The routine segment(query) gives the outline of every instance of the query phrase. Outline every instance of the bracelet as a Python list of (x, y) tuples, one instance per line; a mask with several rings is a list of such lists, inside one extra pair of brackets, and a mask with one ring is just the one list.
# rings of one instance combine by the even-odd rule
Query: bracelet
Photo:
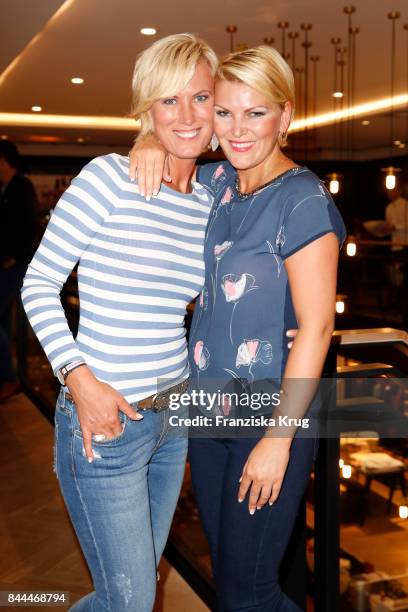
[(64, 377), (64, 381), (65, 383), (68, 377), (71, 373), (72, 372), (76, 369), (82, 366), (86, 365), (86, 363), (79, 363), (74, 366), (68, 371)]

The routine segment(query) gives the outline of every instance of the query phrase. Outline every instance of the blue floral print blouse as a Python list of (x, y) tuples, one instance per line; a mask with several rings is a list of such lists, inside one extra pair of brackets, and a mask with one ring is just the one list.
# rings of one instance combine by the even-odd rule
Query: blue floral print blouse
[(214, 202), (208, 223), (205, 242), (205, 285), (197, 301), (191, 328), (189, 345), (191, 373), (193, 378), (219, 379), (244, 378), (249, 382), (270, 378), (279, 380), (283, 373), (288, 355), (286, 331), (297, 326), (286, 270), (284, 264), (285, 259), (318, 238), (330, 232), (335, 232), (341, 247), (346, 234), (343, 221), (327, 189), (317, 176), (306, 167), (292, 168), (250, 197), (240, 197), (235, 188), (236, 170), (227, 162), (204, 165), (199, 168), (197, 180), (212, 193)]

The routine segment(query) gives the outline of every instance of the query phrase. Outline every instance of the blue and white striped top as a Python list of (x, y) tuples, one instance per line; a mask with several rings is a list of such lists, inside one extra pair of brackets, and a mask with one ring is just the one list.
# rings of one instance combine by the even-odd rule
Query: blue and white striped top
[[(26, 273), (22, 290), (23, 304), (30, 322), (50, 361), (54, 372), (67, 363), (83, 359), (99, 380), (109, 383), (132, 403), (170, 386), (187, 377), (188, 367), (184, 320), (187, 305), (201, 290), (204, 279), (203, 247), (205, 230), (212, 200), (208, 193), (196, 182), (192, 194), (182, 194), (162, 185), (159, 195), (148, 202), (138, 192), (137, 186), (128, 179), (128, 159), (114, 153), (95, 159), (86, 165), (59, 200), (40, 245)], [(80, 304), (79, 330), (75, 340), (69, 329), (61, 303), (60, 292), (65, 281), (78, 261), (78, 284)]]

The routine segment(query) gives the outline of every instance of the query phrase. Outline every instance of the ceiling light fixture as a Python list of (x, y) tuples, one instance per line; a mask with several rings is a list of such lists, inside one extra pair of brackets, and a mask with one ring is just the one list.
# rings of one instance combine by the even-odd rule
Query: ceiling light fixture
[[(304, 110), (303, 108), (305, 120), (307, 121), (309, 114), (309, 50), (312, 45), (311, 41), (309, 39), (309, 33), (312, 28), (312, 24), (308, 23), (301, 23), (300, 28), (304, 34), (304, 39), (301, 44), (304, 50)], [(304, 154), (303, 159), (307, 162), (308, 154), (308, 138), (307, 127), (304, 134)]]
[(151, 36), (155, 35), (157, 32), (158, 31), (154, 28), (150, 27), (143, 27), (145, 28), (141, 28), (140, 32), (142, 35)]
[(230, 36), (230, 52), (233, 52), (234, 50), (234, 35), (237, 31), (237, 26), (233, 25), (229, 25), (231, 26), (226, 26), (226, 31)]
[(407, 519), (408, 517), (408, 506), (404, 505), (400, 505), (402, 506), (399, 506), (399, 518), (403, 519)]
[(366, 126), (370, 125), (370, 121), (368, 120), (364, 120), (360, 123), (364, 126)]
[(351, 478), (352, 472), (352, 466), (350, 465), (343, 464), (343, 466), (341, 470), (342, 472), (342, 477), (345, 479), (347, 479)]
[[(333, 112), (343, 109), (343, 94), (342, 90), (344, 85), (343, 79), (344, 67), (340, 66), (339, 57), (339, 46), (342, 40), (338, 37), (334, 37), (330, 41), (334, 48), (333, 67), (334, 74), (333, 95)], [(334, 121), (333, 124), (333, 157), (337, 162), (338, 156), (342, 148), (341, 138), (339, 141), (339, 135), (341, 135), (341, 127), (340, 122)], [(339, 177), (335, 171), (327, 176), (330, 181), (329, 186), (329, 190), (333, 195), (338, 194), (340, 187)], [(340, 87), (339, 84), (339, 68), (341, 68), (340, 83)]]
[(1, 135), (0, 139), (3, 140), (7, 140), (8, 138), (8, 136), (4, 134), (2, 135)]
[(31, 110), (34, 112), (40, 112), (42, 111), (42, 107), (40, 106), (32, 106)]
[(278, 22), (277, 27), (282, 31), (281, 36), (281, 54), (284, 59), (286, 59), (286, 31), (289, 26), (289, 22), (285, 21), (282, 21)]
[(326, 176), (330, 179), (329, 185), (329, 189), (330, 193), (334, 195), (338, 193), (340, 189), (340, 178), (342, 178), (342, 175), (338, 173), (334, 172)]
[(386, 173), (385, 181), (385, 185), (386, 189), (391, 190), (393, 190), (396, 186), (396, 173), (400, 172), (402, 170), (399, 168), (397, 168), (391, 165), (389, 166), (381, 169), (381, 171)]
[(274, 42), (275, 42), (275, 38), (271, 37), (265, 37), (263, 40), (264, 44), (268, 45), (269, 46), (273, 46)]
[(357, 244), (356, 244), (354, 236), (350, 235), (348, 238), (346, 248), (346, 252), (348, 256), (352, 257), (356, 255), (357, 249)]
[[(395, 146), (394, 132), (395, 130), (395, 112), (394, 101), (395, 77), (396, 55), (396, 20), (400, 18), (400, 13), (396, 11), (388, 13), (387, 17), (391, 22), (391, 59), (390, 82), (391, 105), (390, 112), (390, 124), (389, 128), (390, 132), (389, 138), (390, 146), (389, 157), (392, 158), (394, 151), (393, 146)], [(401, 170), (392, 166), (392, 159), (390, 159), (390, 165), (387, 167), (381, 170), (386, 173), (385, 184), (386, 189), (393, 190), (396, 186), (396, 173)]]
[(84, 79), (80, 77), (75, 77), (71, 78), (71, 83), (76, 84), (82, 84), (84, 83)]

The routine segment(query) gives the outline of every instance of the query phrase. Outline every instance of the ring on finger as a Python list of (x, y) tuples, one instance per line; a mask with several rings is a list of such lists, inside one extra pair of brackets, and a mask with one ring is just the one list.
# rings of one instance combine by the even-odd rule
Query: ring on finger
[(94, 441), (97, 442), (102, 442), (106, 440), (106, 435), (102, 434), (94, 434), (93, 437)]

